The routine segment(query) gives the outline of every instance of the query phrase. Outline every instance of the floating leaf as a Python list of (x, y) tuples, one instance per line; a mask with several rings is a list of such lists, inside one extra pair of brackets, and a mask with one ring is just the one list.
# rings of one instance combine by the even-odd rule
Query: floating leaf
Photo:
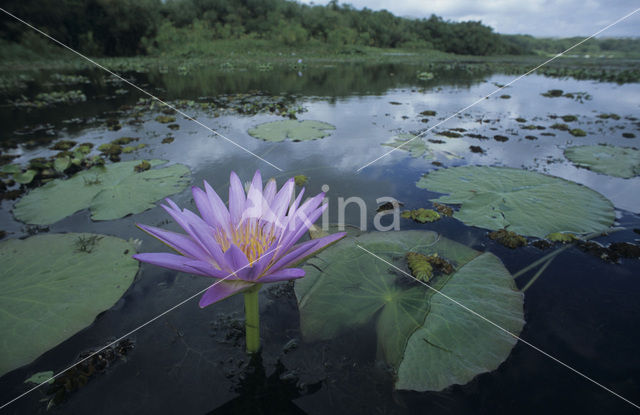
[(631, 178), (640, 175), (640, 150), (630, 147), (620, 147), (605, 145), (587, 145), (583, 146), (576, 146), (567, 148), (564, 152), (565, 157), (577, 166), (608, 175), (623, 178)]
[[(515, 338), (449, 300), (442, 295), (434, 294), (431, 298), (429, 311), (422, 326), (413, 333), (406, 345), (404, 357), (398, 368), (396, 388), (400, 389), (440, 391), (453, 384), (466, 384), (479, 374), (495, 370), (509, 355), (516, 342)], [(516, 336), (520, 333), (524, 324), (523, 294), (517, 291), (512, 278), (499, 259), (490, 253), (485, 253), (474, 259), (458, 270), (439, 291), (466, 306)]]
[(411, 279), (358, 247), (358, 244), (409, 273), (406, 254), (412, 252), (427, 256), (436, 253), (454, 266), (455, 274), (435, 276), (429, 284), (517, 335), (523, 327), (523, 295), (516, 290), (512, 278), (498, 258), (489, 253), (481, 254), (461, 244), (439, 237), (437, 233), (428, 231), (404, 231), (400, 232), (376, 232), (342, 240), (308, 261), (305, 267), (306, 277), (295, 282), (295, 291), (299, 302), (302, 336), (308, 341), (324, 340), (369, 323), (372, 319), (376, 322), (378, 355), (397, 370), (396, 388), (422, 391), (429, 390), (441, 390), (452, 384), (464, 384), (477, 375), (494, 369), (506, 359), (515, 343), (514, 337), (504, 335), (492, 326), (426, 287), (410, 283)]
[(13, 174), (13, 178), (17, 183), (22, 184), (28, 184), (32, 182), (35, 177), (37, 173), (37, 171), (30, 169), (22, 173), (20, 172)]
[(24, 383), (28, 383), (39, 384), (43, 382), (48, 381), (48, 384), (51, 384), (55, 381), (52, 378), (54, 374), (53, 371), (45, 371), (43, 372), (39, 372), (31, 376), (30, 378), (26, 379)]
[(454, 213), (454, 217), (469, 225), (493, 230), (506, 229), (515, 233), (543, 238), (549, 233), (558, 232), (589, 233), (603, 231), (613, 224), (615, 217), (613, 206), (610, 201), (600, 194), (586, 187), (563, 179), (534, 172), (510, 168), (481, 166), (463, 166), (434, 171), (423, 176), (417, 183), (417, 187), (450, 194), (431, 201), (450, 204), (460, 204), (460, 209)]
[[(138, 270), (138, 263), (130, 257), (135, 251), (135, 244), (113, 236), (69, 233), (37, 235), (23, 240), (11, 239), (0, 243), (0, 279), (3, 285), (3, 292), (0, 298), (0, 330), (2, 337), (0, 344), (0, 375), (31, 362), (40, 355), (89, 325), (99, 313), (110, 308), (123, 294), (132, 282)], [(77, 250), (79, 238), (88, 239), (97, 236), (90, 252)]]
[(0, 170), (1, 173), (11, 174), (20, 173), (21, 169), (19, 165), (15, 164), (9, 164), (1, 167)]
[(290, 139), (294, 141), (304, 141), (324, 138), (326, 136), (330, 134), (329, 130), (335, 130), (334, 126), (325, 122), (310, 120), (301, 121), (293, 120), (282, 120), (273, 122), (263, 123), (248, 131), (251, 136), (268, 141), (276, 142), (280, 142), (286, 139)]
[[(138, 173), (133, 169), (139, 161), (128, 161), (104, 166), (97, 166), (77, 174), (67, 180), (57, 179), (31, 191), (15, 205), (14, 214), (17, 219), (26, 223), (44, 225), (53, 223), (82, 209), (90, 208), (93, 220), (111, 220), (138, 213), (155, 206), (155, 202), (163, 197), (179, 192), (189, 185), (189, 170), (186, 166), (178, 164), (163, 168)], [(163, 160), (153, 160), (149, 162), (153, 167), (167, 162)]]
[(62, 173), (71, 165), (71, 158), (67, 156), (62, 156), (64, 157), (59, 157), (55, 159), (54, 164), (54, 168), (57, 172)]

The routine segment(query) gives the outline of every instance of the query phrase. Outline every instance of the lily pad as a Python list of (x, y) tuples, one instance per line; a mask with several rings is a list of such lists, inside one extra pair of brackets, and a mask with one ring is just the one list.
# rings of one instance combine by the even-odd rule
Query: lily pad
[(577, 166), (608, 175), (623, 178), (631, 178), (640, 175), (640, 150), (629, 147), (620, 147), (605, 145), (587, 145), (583, 146), (575, 146), (567, 148), (564, 152), (565, 157)]
[(433, 158), (433, 152), (420, 136), (414, 139), (414, 134), (410, 134), (402, 133), (404, 134), (399, 134), (393, 137), (393, 142), (383, 143), (384, 146), (394, 147), (404, 151), (409, 151), (412, 157), (416, 158), (424, 156), (427, 158)]
[[(37, 235), (23, 240), (11, 239), (0, 243), (0, 279), (3, 285), (3, 292), (0, 298), (0, 331), (3, 335), (0, 344), (0, 375), (29, 363), (45, 352), (91, 324), (99, 313), (110, 308), (130, 286), (138, 270), (138, 263), (130, 257), (135, 251), (135, 244), (113, 236), (70, 233)], [(88, 250), (86, 244), (92, 244)]]
[(507, 229), (518, 234), (543, 238), (548, 234), (554, 232), (570, 232), (579, 234), (603, 231), (610, 227), (615, 219), (614, 208), (611, 202), (600, 194), (584, 186), (563, 179), (529, 171), (502, 167), (474, 166), (463, 166), (434, 171), (423, 176), (417, 183), (417, 187), (450, 195), (431, 200), (440, 203), (461, 205), (453, 216), (468, 225), (494, 230)]
[[(153, 169), (138, 173), (133, 168), (140, 162), (135, 160), (103, 166), (97, 166), (77, 174), (67, 180), (57, 179), (31, 191), (15, 205), (14, 214), (17, 219), (30, 224), (45, 225), (54, 223), (82, 209), (91, 208), (92, 220), (111, 220), (138, 213), (154, 207), (157, 200), (185, 189), (189, 183), (189, 170), (185, 165), (175, 164), (166, 168)], [(164, 160), (149, 160), (152, 167), (167, 163)]]
[(28, 184), (32, 182), (35, 177), (37, 173), (37, 171), (30, 169), (21, 174), (21, 172), (13, 174), (13, 178), (17, 183), (24, 184)]
[(489, 253), (481, 253), (430, 231), (403, 231), (399, 232), (376, 232), (342, 240), (308, 261), (304, 267), (307, 276), (295, 282), (295, 289), (301, 315), (301, 327), (304, 339), (308, 341), (324, 340), (375, 321), (378, 355), (397, 371), (396, 388), (421, 391), (439, 391), (453, 384), (465, 384), (478, 374), (494, 370), (507, 358), (515, 343), (515, 339), (423, 285), (411, 284), (411, 279), (358, 247), (358, 244), (408, 273), (406, 254), (410, 252), (426, 255), (436, 254), (451, 263), (455, 272), (450, 275), (443, 274), (429, 281), (431, 286), (465, 305), (516, 335), (520, 333), (524, 324), (523, 309), (523, 295), (516, 288), (511, 276), (497, 257)]
[(42, 372), (39, 372), (26, 379), (24, 383), (40, 384), (41, 383), (47, 381), (48, 384), (52, 384), (54, 381), (54, 379), (50, 379), (54, 376), (54, 371), (46, 371)]
[(286, 139), (290, 139), (294, 141), (304, 141), (324, 138), (325, 136), (329, 135), (331, 130), (335, 130), (335, 127), (331, 124), (319, 121), (309, 120), (300, 121), (294, 120), (284, 120), (272, 122), (264, 123), (247, 131), (253, 137), (273, 142), (280, 142)]
[(54, 168), (57, 172), (62, 173), (71, 165), (71, 158), (67, 156), (62, 156), (64, 157), (59, 157), (55, 159), (54, 164)]

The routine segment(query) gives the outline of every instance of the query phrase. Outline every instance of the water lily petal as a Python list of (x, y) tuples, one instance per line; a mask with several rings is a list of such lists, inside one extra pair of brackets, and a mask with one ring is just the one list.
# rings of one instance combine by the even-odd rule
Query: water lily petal
[(280, 243), (283, 248), (287, 250), (301, 238), (305, 232), (307, 232), (311, 224), (315, 223), (316, 220), (321, 216), (324, 211), (329, 205), (325, 204), (309, 214), (310, 215), (303, 219), (298, 220), (297, 227), (287, 233), (282, 239)]
[(236, 227), (239, 223), (242, 216), (243, 211), (245, 204), (245, 195), (244, 191), (243, 186), (239, 178), (235, 172), (231, 172), (230, 178), (229, 199), (229, 209), (231, 221), (233, 226)]
[(292, 195), (294, 190), (294, 179), (289, 179), (283, 186), (277, 194), (275, 195), (274, 200), (270, 207), (270, 212), (272, 216), (269, 221), (273, 222), (275, 227), (281, 232), (280, 228), (284, 227), (285, 221), (285, 215), (290, 204)]
[(219, 226), (218, 222), (213, 211), (213, 208), (206, 193), (201, 189), (193, 185), (192, 190), (192, 194), (196, 205), (202, 217), (210, 226), (217, 227)]
[(308, 241), (295, 246), (285, 255), (276, 262), (271, 268), (275, 270), (294, 265), (303, 259), (312, 255), (329, 245), (346, 236), (346, 232), (340, 232), (338, 233), (332, 234), (321, 238)]
[(171, 248), (188, 257), (195, 258), (205, 258), (208, 256), (205, 250), (189, 236), (142, 224), (136, 224), (138, 228), (144, 231), (150, 235), (160, 240)]
[(231, 245), (229, 249), (224, 253), (224, 257), (227, 265), (228, 271), (236, 274), (240, 279), (245, 280), (249, 280), (249, 276), (250, 272), (249, 262), (244, 252), (239, 248), (235, 245)]
[(254, 284), (242, 281), (225, 281), (227, 280), (217, 282), (208, 289), (201, 298), (198, 305), (203, 308), (209, 305), (227, 298), (237, 293), (254, 285)]
[(271, 205), (273, 201), (276, 194), (277, 188), (276, 180), (272, 178), (271, 177), (265, 186), (263, 194), (264, 198), (269, 205)]
[(214, 190), (208, 183), (209, 182), (205, 181), (204, 182), (205, 191), (207, 195), (212, 208), (213, 213), (217, 222), (222, 229), (228, 234), (230, 233), (230, 215), (228, 210), (225, 204)]
[(294, 268), (286, 268), (267, 275), (259, 279), (258, 282), (263, 283), (271, 283), (275, 282), (295, 279), (299, 278), (304, 277), (305, 273), (304, 269)]
[(244, 210), (243, 212), (241, 221), (248, 219), (256, 221), (262, 217), (264, 212), (270, 207), (263, 197), (262, 190), (262, 179), (259, 171), (256, 171), (248, 192)]
[(182, 272), (200, 275), (204, 276), (208, 276), (208, 274), (200, 272), (185, 264), (186, 261), (192, 261), (184, 256), (167, 253), (141, 253), (133, 255), (133, 258), (139, 261)]
[(185, 260), (184, 264), (186, 267), (190, 267), (196, 270), (191, 272), (197, 271), (199, 275), (204, 275), (208, 276), (222, 279), (227, 280), (236, 280), (239, 278), (233, 274), (226, 271), (223, 271), (215, 267), (210, 263), (206, 261), (196, 260)]
[(222, 249), (214, 238), (213, 235), (214, 230), (203, 221), (198, 222), (192, 217), (189, 226), (192, 234), (195, 235), (199, 243), (206, 251), (210, 255), (206, 258), (214, 261), (221, 269), (227, 267), (227, 263), (224, 255)]
[(301, 201), (304, 194), (305, 189), (303, 188), (290, 206), (286, 217), (282, 220), (283, 228), (280, 230), (280, 234), (278, 238), (280, 242), (290, 233), (293, 228), (292, 225), (293, 221), (295, 221), (296, 213)]

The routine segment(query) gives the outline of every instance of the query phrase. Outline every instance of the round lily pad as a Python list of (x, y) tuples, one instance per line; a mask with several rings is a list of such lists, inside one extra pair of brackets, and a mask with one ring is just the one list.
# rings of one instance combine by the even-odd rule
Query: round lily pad
[(409, 273), (406, 254), (412, 252), (427, 255), (436, 254), (452, 265), (454, 273), (436, 275), (428, 282), (431, 286), (499, 325), (515, 335), (519, 334), (524, 324), (523, 307), (524, 296), (516, 288), (512, 278), (499, 259), (490, 253), (481, 253), (430, 231), (403, 231), (399, 232), (376, 232), (344, 239), (306, 262), (304, 278), (296, 281), (295, 290), (298, 299), (303, 337), (307, 341), (325, 340), (375, 321), (378, 355), (396, 370), (395, 388), (422, 391), (437, 391), (453, 384), (465, 384), (477, 375), (497, 368), (508, 356), (517, 340), (432, 290), (417, 283), (387, 263), (365, 251), (360, 246)]
[(461, 166), (434, 171), (423, 176), (417, 183), (417, 187), (447, 194), (431, 201), (442, 203), (460, 205), (460, 209), (454, 213), (454, 217), (466, 224), (493, 230), (506, 229), (519, 234), (543, 238), (550, 233), (557, 232), (587, 233), (603, 231), (609, 228), (615, 220), (614, 207), (608, 199), (593, 190), (573, 182), (535, 172), (503, 167), (473, 166)]
[(22, 240), (12, 239), (0, 243), (0, 280), (3, 288), (0, 298), (0, 331), (2, 335), (0, 342), (0, 375), (31, 362), (40, 355), (91, 324), (99, 313), (110, 308), (130, 286), (138, 270), (138, 262), (130, 258), (135, 251), (135, 245), (120, 238), (103, 235), (70, 233), (66, 234), (47, 234), (35, 236)]
[[(185, 189), (190, 181), (188, 168), (184, 165), (176, 164), (168, 167), (137, 172), (135, 166), (139, 165), (140, 161), (127, 161), (104, 166), (97, 166), (77, 174), (67, 180), (57, 179), (31, 191), (14, 206), (14, 214), (17, 219), (26, 223), (44, 225), (54, 223), (82, 209), (90, 208), (93, 220), (106, 220), (117, 219), (131, 214), (135, 214), (154, 207), (157, 200)], [(167, 162), (163, 160), (149, 160), (151, 168)]]
[(319, 121), (311, 120), (297, 121), (299, 120), (282, 120), (280, 121), (270, 122), (261, 124), (256, 127), (249, 130), (248, 133), (253, 137), (273, 142), (280, 142), (290, 138), (293, 141), (304, 141), (324, 138), (326, 136), (330, 134), (330, 131), (335, 130), (334, 126), (328, 123)]
[(586, 145), (584, 146), (575, 146), (567, 148), (564, 152), (565, 157), (577, 166), (585, 168), (599, 173), (622, 178), (631, 178), (640, 175), (640, 150), (630, 147), (620, 147), (605, 145)]

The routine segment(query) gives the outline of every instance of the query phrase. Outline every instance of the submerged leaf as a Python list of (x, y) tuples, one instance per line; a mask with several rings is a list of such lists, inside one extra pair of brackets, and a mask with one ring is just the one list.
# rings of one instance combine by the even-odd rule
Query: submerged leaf
[(423, 176), (417, 183), (417, 187), (448, 194), (431, 201), (460, 205), (460, 209), (453, 216), (468, 225), (494, 230), (507, 228), (519, 234), (542, 238), (553, 232), (589, 233), (603, 231), (609, 228), (615, 219), (614, 208), (610, 201), (600, 194), (584, 186), (563, 179), (534, 172), (510, 168), (481, 166), (463, 166), (434, 171)]
[(410, 134), (402, 133), (404, 134), (399, 134), (393, 137), (393, 141), (381, 145), (397, 148), (397, 149), (410, 152), (412, 157), (416, 158), (424, 156), (427, 158), (433, 158), (433, 152), (425, 142), (423, 138)]
[(132, 282), (138, 270), (138, 263), (130, 257), (135, 251), (135, 245), (119, 238), (103, 235), (96, 239), (91, 252), (77, 250), (77, 242), (79, 238), (87, 239), (98, 235), (68, 233), (38, 235), (23, 240), (11, 239), (0, 243), (0, 279), (3, 284), (3, 294), (0, 298), (0, 331), (3, 335), (3, 340), (0, 344), (0, 375), (31, 362), (40, 355), (89, 325), (99, 313), (111, 307), (123, 294)]

